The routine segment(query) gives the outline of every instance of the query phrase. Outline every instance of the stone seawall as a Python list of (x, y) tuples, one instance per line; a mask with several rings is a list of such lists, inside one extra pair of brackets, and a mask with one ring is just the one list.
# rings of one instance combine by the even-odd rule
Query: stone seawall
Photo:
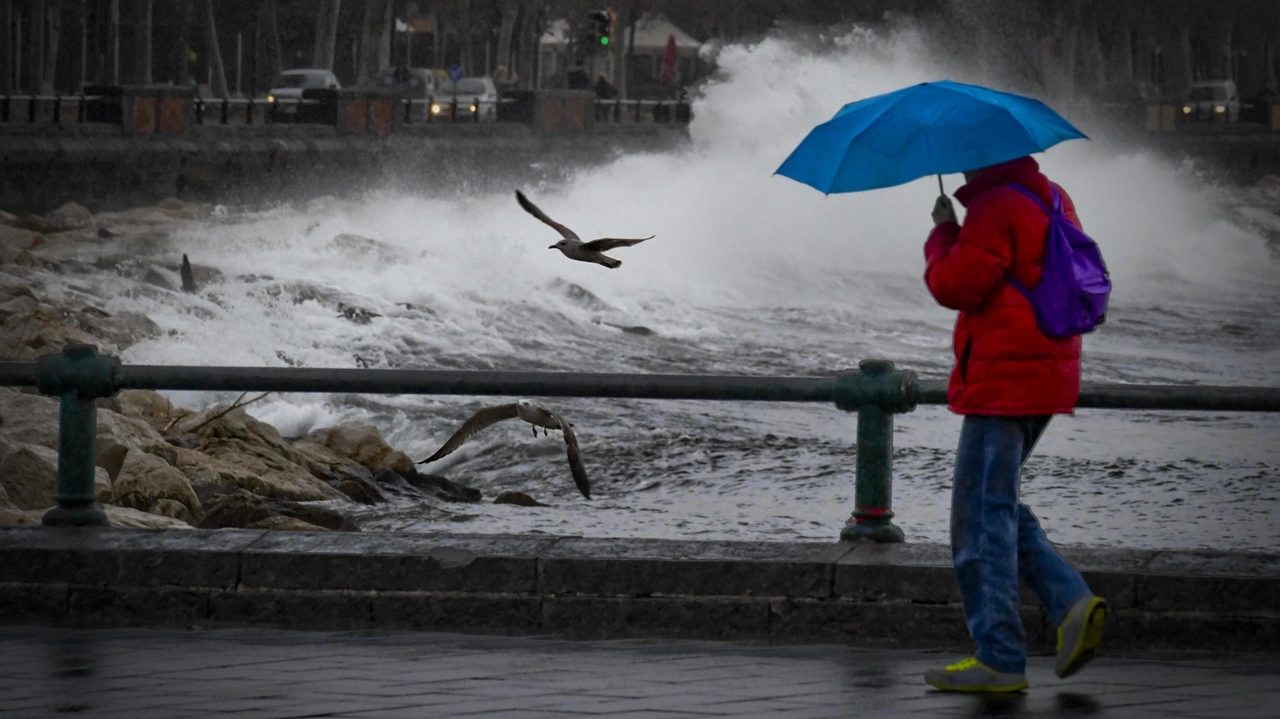
[[(837, 642), (863, 646), (967, 649), (969, 644), (947, 547), (939, 545), (808, 544), (605, 539), (569, 537), (280, 532), (259, 530), (62, 530), (0, 528), (0, 623), (61, 626), (273, 627), (314, 630), (417, 630), (518, 634), (555, 634), (577, 638), (680, 637), (791, 642)], [(1280, 556), (1216, 552), (1186, 552), (1064, 548), (1064, 553), (1114, 609), (1103, 644), (1108, 653), (1184, 650), (1267, 652), (1280, 651)], [(1023, 618), (1032, 651), (1051, 651), (1055, 633), (1035, 598), (1023, 592)]]
[(122, 137), (117, 127), (72, 127), (58, 133), (0, 133), (0, 209), (43, 213), (72, 200), (97, 212), (149, 205), (168, 197), (201, 202), (251, 204), (382, 189), (475, 190), (503, 183), (555, 178), (577, 167), (603, 162), (622, 153), (670, 149), (688, 139), (684, 125), (602, 125), (582, 134), (537, 133), (528, 126), (506, 123), (482, 125), (426, 125), (403, 128), (391, 135), (339, 135), (333, 128), (313, 126), (221, 127), (204, 125), (186, 137)]

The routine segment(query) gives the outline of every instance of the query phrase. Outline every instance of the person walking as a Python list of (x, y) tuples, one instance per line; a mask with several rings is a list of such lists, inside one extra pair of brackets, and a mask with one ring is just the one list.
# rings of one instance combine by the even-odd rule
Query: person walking
[(963, 418), (954, 477), (951, 516), (952, 556), (969, 631), (978, 647), (975, 656), (925, 674), (926, 683), (941, 690), (967, 692), (1014, 692), (1026, 689), (1026, 642), (1019, 609), (1019, 578), (1031, 586), (1058, 628), (1056, 674), (1069, 677), (1092, 659), (1100, 644), (1108, 605), (1090, 590), (1080, 573), (1061, 557), (1046, 536), (1032, 510), (1020, 500), (1020, 469), (1054, 414), (1072, 413), (1079, 393), (1081, 336), (1052, 338), (1041, 332), (1031, 303), (1009, 280), (1033, 289), (1040, 282), (1049, 217), (1043, 206), (1053, 207), (1055, 191), (1069, 220), (1078, 228), (1080, 223), (1068, 194), (1043, 176), (1035, 160), (1027, 156), (965, 173), (966, 184), (954, 193), (968, 213), (960, 225), (949, 197), (939, 196), (932, 213), (935, 226), (925, 245), (925, 282), (938, 304), (959, 311), (953, 342), (956, 361), (948, 386), (948, 406)]

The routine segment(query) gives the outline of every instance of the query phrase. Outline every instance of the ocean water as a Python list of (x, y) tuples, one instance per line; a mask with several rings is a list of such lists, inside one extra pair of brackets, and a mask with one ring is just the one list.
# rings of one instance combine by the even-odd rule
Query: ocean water
[[(183, 251), (225, 275), (195, 296), (140, 290), (135, 278), (108, 275), (93, 280), (108, 309), (146, 312), (166, 333), (126, 350), (125, 362), (314, 367), (398, 367), (609, 372), (826, 375), (878, 356), (937, 380), (948, 375), (953, 313), (935, 305), (920, 279), (936, 179), (869, 193), (828, 196), (771, 173), (812, 126), (828, 118), (845, 102), (932, 78), (973, 79), (960, 64), (930, 55), (926, 39), (907, 31), (882, 36), (855, 30), (813, 46), (780, 35), (721, 51), (721, 73), (697, 96), (689, 146), (674, 152), (632, 155), (524, 190), (544, 211), (585, 237), (657, 235), (650, 242), (612, 252), (624, 265), (616, 270), (569, 261), (547, 247), (560, 238), (518, 208), (511, 193), (467, 194), (446, 188), (401, 188), (262, 209), (221, 208), (209, 219), (191, 223), (137, 262), (174, 263)], [(497, 424), (428, 469), (481, 489), (489, 500), (504, 489), (526, 491), (550, 507), (404, 502), (353, 510), (366, 529), (758, 540), (831, 540), (852, 510), (855, 419), (829, 406), (786, 404), (558, 399), (547, 404), (573, 421), (594, 490), (590, 502), (575, 493), (559, 435), (534, 438), (521, 422)], [(1280, 267), (1265, 240), (1226, 211), (1233, 190), (1204, 183), (1192, 169), (1109, 139), (1104, 127), (1087, 126), (1095, 141), (1066, 143), (1040, 156), (1043, 169), (1072, 194), (1086, 229), (1101, 243), (1116, 284), (1108, 323), (1085, 340), (1086, 381), (1277, 386), (1280, 381)], [(1272, 415), (1083, 410), (1054, 420), (1026, 468), (1022, 492), (1055, 541), (1069, 544), (1265, 550), (1280, 547), (1280, 419)], [(372, 421), (396, 447), (417, 458), (429, 455), (473, 412), (502, 398), (274, 394), (251, 410), (290, 437), (342, 421)], [(894, 510), (910, 541), (945, 541), (958, 417), (939, 407), (924, 407), (897, 419)], [(173, 393), (188, 406), (232, 399), (214, 394)], [(378, 315), (360, 324), (342, 307), (356, 307)]]

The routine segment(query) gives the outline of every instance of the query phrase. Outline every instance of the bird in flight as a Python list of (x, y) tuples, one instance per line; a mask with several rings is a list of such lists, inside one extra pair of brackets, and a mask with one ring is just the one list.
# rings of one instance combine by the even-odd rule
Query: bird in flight
[(569, 423), (538, 403), (525, 399), (521, 399), (514, 403), (481, 409), (468, 419), (445, 443), (435, 454), (417, 463), (422, 464), (436, 461), (453, 452), (480, 431), (498, 422), (509, 419), (518, 418), (532, 425), (533, 435), (537, 437), (537, 427), (543, 427), (545, 436), (548, 429), (561, 429), (567, 446), (567, 455), (572, 476), (578, 489), (585, 498), (590, 499), (590, 489), (589, 480), (581, 458), (576, 437)]
[(582, 242), (576, 233), (550, 218), (528, 199), (521, 191), (517, 190), (516, 195), (519, 203), (523, 209), (558, 232), (564, 239), (548, 248), (559, 249), (568, 259), (599, 264), (611, 269), (621, 266), (621, 261), (604, 255), (604, 252), (615, 248), (632, 246), (653, 237), (633, 239), (602, 238), (587, 242)]

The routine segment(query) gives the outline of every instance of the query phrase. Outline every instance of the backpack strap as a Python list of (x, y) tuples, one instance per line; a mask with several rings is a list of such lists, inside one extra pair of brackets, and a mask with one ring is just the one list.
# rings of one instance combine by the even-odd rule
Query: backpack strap
[(1023, 185), (1011, 183), (1008, 186), (1022, 193), (1031, 199), (1047, 214), (1051, 216), (1062, 212), (1061, 200), (1061, 196), (1056, 187), (1051, 186), (1051, 190), (1053, 199), (1054, 206), (1052, 212), (1049, 208), (1038, 195)]

